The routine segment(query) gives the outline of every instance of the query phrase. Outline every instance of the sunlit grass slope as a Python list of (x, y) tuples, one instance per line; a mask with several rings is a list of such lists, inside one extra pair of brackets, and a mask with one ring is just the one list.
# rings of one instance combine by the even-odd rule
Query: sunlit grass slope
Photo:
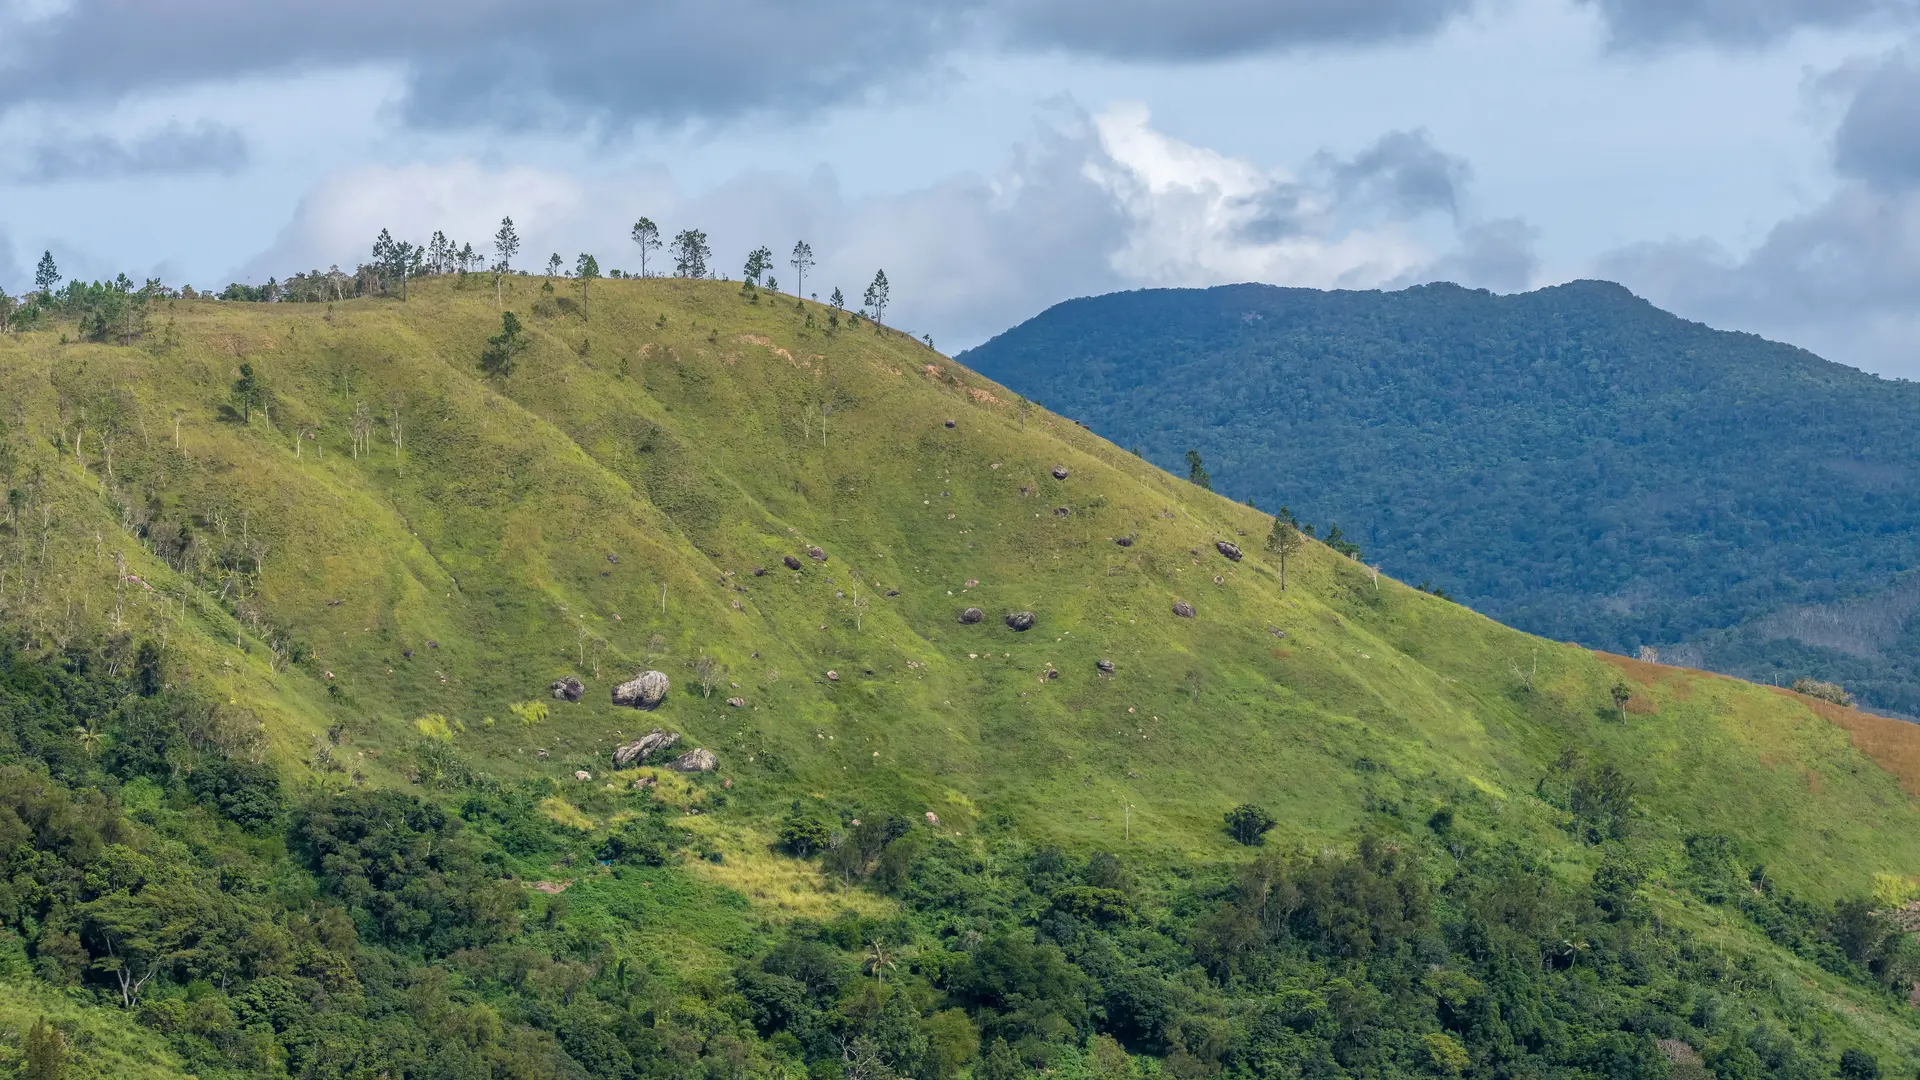
[[(0, 604), (43, 647), (86, 634), (167, 639), (174, 671), (267, 729), (281, 763), (324, 784), (405, 784), (443, 767), (619, 783), (608, 754), (622, 739), (661, 725), (718, 754), (730, 802), (698, 826), (738, 852), (720, 883), (802, 907), (815, 879), (752, 864), (792, 799), (889, 806), (965, 836), (985, 815), (1006, 816), (1032, 839), (1156, 860), (1227, 858), (1222, 811), (1252, 801), (1279, 818), (1278, 843), (1338, 842), (1365, 824), (1417, 826), (1444, 804), (1478, 828), (1528, 837), (1586, 861), (1534, 787), (1568, 750), (1617, 766), (1636, 782), (1646, 835), (1722, 832), (1796, 892), (1822, 898), (1866, 890), (1876, 874), (1920, 874), (1920, 814), (1897, 780), (1802, 700), (1723, 678), (1621, 662), (1517, 633), (1313, 545), (1289, 564), (1285, 591), (1263, 546), (1268, 518), (1171, 477), (903, 336), (867, 324), (827, 329), (827, 309), (718, 282), (598, 281), (584, 321), (574, 283), (512, 278), (505, 295), (530, 334), (508, 378), (485, 379), (476, 361), (501, 322), (490, 286), (417, 283), (409, 298), (323, 306), (171, 302), (143, 344), (70, 344), (53, 331), (0, 340), (0, 388), (23, 501), (1, 547)], [(652, 715), (612, 706), (610, 687), (650, 666), (670, 674), (674, 692)], [(244, 362), (273, 395), (244, 422), (229, 390)], [(589, 686), (578, 705), (551, 700), (548, 683), (572, 673)], [(451, 738), (452, 752), (422, 760), (423, 730)], [(1904, 727), (1874, 737), (1906, 751), (1915, 745)], [(1003, 619), (1030, 610), (1035, 628), (1016, 634)], [(1609, 689), (1624, 679), (1633, 696), (1618, 708)]]

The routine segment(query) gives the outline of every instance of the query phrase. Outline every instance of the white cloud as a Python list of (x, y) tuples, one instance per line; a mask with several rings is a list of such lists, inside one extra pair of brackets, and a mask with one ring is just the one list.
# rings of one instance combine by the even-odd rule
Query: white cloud
[[(807, 290), (824, 295), (837, 285), (856, 297), (876, 268), (886, 268), (896, 299), (889, 320), (953, 348), (972, 344), (1064, 298), (1136, 286), (1197, 286), (1249, 279), (1287, 285), (1368, 287), (1413, 278), (1445, 256), (1419, 241), (1413, 223), (1441, 204), (1425, 192), (1413, 207), (1365, 194), (1353, 170), (1385, 154), (1345, 161), (1322, 155), (1307, 166), (1308, 180), (1179, 141), (1154, 128), (1144, 107), (1123, 104), (1095, 116), (1074, 112), (1041, 126), (994, 175), (959, 174), (901, 193), (848, 197), (831, 172), (749, 174), (694, 192), (683, 191), (664, 169), (652, 168), (591, 177), (532, 167), (491, 168), (472, 161), (357, 168), (335, 173), (309, 192), (276, 242), (249, 264), (252, 279), (363, 259), (380, 228), (417, 241), (438, 229), (483, 251), (502, 215), (512, 215), (525, 244), (521, 264), (538, 266), (549, 252), (595, 251), (604, 266), (635, 267), (626, 238), (630, 222), (645, 213), (669, 233), (691, 225), (709, 232), (718, 273), (734, 273), (745, 252), (765, 242), (780, 252), (804, 236), (821, 258)], [(1403, 147), (1411, 138), (1433, 156), (1423, 137), (1400, 134), (1381, 144)]]

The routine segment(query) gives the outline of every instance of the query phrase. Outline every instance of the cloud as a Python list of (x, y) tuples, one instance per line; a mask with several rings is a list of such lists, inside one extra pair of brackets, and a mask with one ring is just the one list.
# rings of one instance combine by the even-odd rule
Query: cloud
[(670, 233), (689, 226), (708, 230), (719, 272), (735, 274), (747, 250), (765, 243), (780, 252), (805, 237), (820, 257), (807, 291), (827, 294), (836, 284), (856, 297), (877, 268), (885, 268), (896, 298), (889, 320), (951, 348), (973, 344), (1061, 299), (1142, 285), (1192, 286), (1251, 280), (1293, 285), (1372, 287), (1439, 268), (1472, 284), (1509, 285), (1531, 273), (1530, 235), (1523, 225), (1499, 222), (1463, 229), (1453, 255), (1433, 251), (1417, 237), (1416, 217), (1437, 218), (1450, 230), (1458, 189), (1446, 200), (1429, 175), (1398, 195), (1409, 163), (1448, 162), (1441, 174), (1460, 180), (1465, 164), (1436, 153), (1424, 136), (1390, 135), (1353, 158), (1319, 155), (1296, 176), (1181, 142), (1155, 129), (1143, 107), (1121, 106), (1093, 116), (1073, 111), (1043, 124), (993, 174), (959, 174), (902, 194), (848, 196), (827, 169), (802, 176), (756, 172), (695, 192), (683, 191), (664, 168), (587, 179), (534, 168), (495, 169), (468, 162), (354, 169), (331, 176), (308, 193), (278, 240), (247, 267), (253, 279), (363, 259), (381, 227), (416, 241), (439, 229), (480, 249), (502, 215), (512, 214), (526, 243), (523, 262), (537, 266), (549, 252), (595, 251), (604, 267), (638, 268), (625, 238), (631, 221), (644, 212)]
[(1539, 275), (1539, 259), (1535, 249), (1539, 231), (1522, 219), (1506, 217), (1462, 228), (1457, 248), (1414, 272), (1390, 283), (1391, 288), (1435, 281), (1449, 281), (1466, 286), (1504, 292), (1522, 291), (1535, 285)]
[(1599, 270), (1680, 314), (1723, 325), (1735, 325), (1800, 344), (1830, 358), (1887, 374), (1920, 376), (1920, 355), (1913, 346), (1920, 323), (1912, 298), (1920, 293), (1920, 192), (1888, 192), (1863, 183), (1850, 183), (1817, 207), (1779, 222), (1752, 252), (1739, 256), (1707, 240), (1685, 240), (1630, 246), (1602, 258)]
[(24, 183), (46, 183), (70, 180), (98, 180), (205, 173), (233, 174), (246, 165), (249, 154), (245, 137), (233, 127), (204, 121), (190, 127), (176, 123), (128, 141), (97, 135), (43, 138), (24, 147), (9, 178)]
[(1920, 9), (1914, 0), (1579, 0), (1601, 15), (1615, 44), (1633, 49), (1680, 44), (1712, 44), (1748, 47), (1764, 45), (1804, 28), (1839, 28), (1867, 22), (1897, 23), (1913, 18)]
[(1883, 57), (1875, 64), (1839, 74), (1836, 78), (1855, 82), (1854, 93), (1835, 135), (1835, 166), (1844, 174), (1890, 190), (1920, 185), (1920, 68), (1910, 50), (1900, 50)]
[[(1313, 47), (1366, 46), (1425, 39), (1501, 0), (822, 0), (802, 5), (785, 0), (582, 0), (531, 9), (505, 0), (334, 0), (321, 18), (299, 5), (241, 0), (184, 0), (163, 4), (110, 0), (12, 0), (0, 11), (0, 111), (34, 103), (85, 104), (252, 77), (284, 77), (322, 70), (379, 69), (400, 78), (396, 114), (418, 128), (623, 132), (636, 124), (678, 125), (755, 116), (808, 117), (821, 109), (935, 90), (964, 56), (1042, 52), (1118, 62), (1194, 63)], [(1599, 12), (1618, 42), (1761, 41), (1802, 25), (1834, 25), (1906, 11), (1920, 0), (1578, 0)]]
[(1206, 60), (1263, 52), (1286, 47), (1334, 43), (1370, 43), (1429, 35), (1474, 6), (1474, 0), (1204, 0), (1174, 4), (1161, 0), (1002, 0), (994, 6), (1005, 32), (1015, 43), (1125, 60)]
[(14, 295), (26, 291), (27, 275), (16, 259), (10, 236), (5, 229), (0, 229), (0, 292), (9, 292)]

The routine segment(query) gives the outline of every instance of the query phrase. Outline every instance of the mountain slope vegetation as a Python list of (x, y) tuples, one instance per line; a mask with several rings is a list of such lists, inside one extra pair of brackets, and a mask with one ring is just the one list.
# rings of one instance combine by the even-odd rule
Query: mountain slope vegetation
[(1427, 581), (1498, 619), (1536, 633), (1627, 653), (1650, 646), (1683, 663), (1783, 683), (1806, 675), (1844, 684), (1872, 707), (1920, 716), (1920, 676), (1914, 668), (1917, 475), (1906, 452), (1920, 430), (1920, 388), (1823, 361), (1802, 350), (1677, 319), (1607, 282), (1582, 282), (1505, 297), (1440, 284), (1393, 292), (1330, 292), (1251, 285), (1128, 293), (1064, 303), (961, 357), (965, 363), (1171, 468), (1197, 449), (1221, 492), (1339, 527), (1371, 559), (1411, 581)]
[[(1811, 1075), (1920, 1066), (1920, 1032), (1904, 1002), (1920, 965), (1897, 919), (1920, 874), (1920, 747), (1907, 728), (1790, 693), (1534, 639), (1311, 543), (1281, 566), (1265, 546), (1273, 519), (1169, 475), (897, 333), (774, 293), (678, 279), (597, 281), (588, 321), (568, 281), (509, 276), (499, 296), (476, 276), (414, 281), (407, 297), (310, 304), (161, 300), (144, 335), (78, 343), (57, 313), (0, 342), (9, 516), (0, 539), (0, 613), (13, 637), (0, 663), (0, 1014), (19, 1032), (49, 1016), (82, 1076), (148, 1045), (147, 1068), (216, 1076), (1018, 1077), (1022, 1076)], [(651, 713), (613, 704), (614, 687), (653, 668), (672, 688)], [(669, 755), (621, 764), (611, 753), (654, 727), (681, 736)], [(715, 755), (712, 773), (662, 767), (692, 748)], [(577, 703), (549, 692), (569, 676), (585, 685)]]

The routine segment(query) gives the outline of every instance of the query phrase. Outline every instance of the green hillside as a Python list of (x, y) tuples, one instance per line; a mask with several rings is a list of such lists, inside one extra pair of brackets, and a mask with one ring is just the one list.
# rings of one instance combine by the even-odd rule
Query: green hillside
[(1800, 349), (1677, 319), (1610, 283), (1578, 282), (1505, 297), (1442, 284), (1391, 292), (1325, 292), (1254, 285), (1125, 293), (1064, 303), (963, 356), (961, 361), (1185, 475), (1184, 453), (1197, 448), (1222, 493), (1293, 511), (1323, 531), (1332, 523), (1391, 573), (1435, 586), (1514, 627), (1632, 655), (1648, 646), (1681, 663), (1784, 684), (1809, 676), (1844, 684), (1872, 707), (1920, 717), (1915, 535), (1920, 481), (1908, 452), (1920, 433), (1920, 388), (1827, 362)]
[[(733, 284), (656, 279), (595, 282), (587, 321), (574, 282), (513, 277), (503, 300), (527, 325), (505, 376), (478, 364), (502, 325), (490, 282), (415, 281), (408, 296), (321, 304), (161, 300), (141, 333), (94, 343), (58, 312), (0, 344), (10, 515), (0, 542), (0, 613), (17, 639), (0, 664), (0, 852), (9, 858), (0, 1016), (12, 1025), (58, 988), (79, 1067), (106, 1071), (106, 1049), (156, 1041), (196, 1075), (938, 1076), (1617, 1075), (1826, 1075), (1841, 1059), (1903, 1073), (1920, 1066), (1920, 1032), (1903, 1001), (1919, 968), (1909, 936), (1872, 909), (1904, 902), (1920, 874), (1919, 744), (1904, 727), (1728, 679), (1621, 660), (1529, 637), (1309, 543), (1279, 578), (1264, 514), (1192, 487), (894, 332)], [(613, 687), (649, 668), (673, 686), (653, 713), (612, 705)], [(613, 749), (656, 727), (683, 736), (668, 756), (620, 769)], [(1272, 816), (1263, 844), (1236, 843), (1222, 816), (1245, 803)], [(659, 767), (695, 747), (717, 756), (712, 774)], [(549, 694), (568, 675), (586, 686), (578, 704)]]

